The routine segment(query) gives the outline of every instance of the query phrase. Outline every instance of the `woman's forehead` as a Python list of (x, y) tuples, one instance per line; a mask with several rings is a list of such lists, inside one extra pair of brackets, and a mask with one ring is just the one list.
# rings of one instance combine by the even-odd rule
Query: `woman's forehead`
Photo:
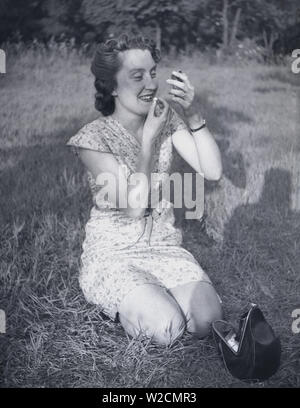
[(148, 69), (152, 68), (155, 64), (154, 60), (153, 59), (149, 50), (136, 49), (132, 49), (130, 50), (126, 50), (121, 53), (122, 65), (123, 68), (129, 71), (133, 69), (143, 68)]

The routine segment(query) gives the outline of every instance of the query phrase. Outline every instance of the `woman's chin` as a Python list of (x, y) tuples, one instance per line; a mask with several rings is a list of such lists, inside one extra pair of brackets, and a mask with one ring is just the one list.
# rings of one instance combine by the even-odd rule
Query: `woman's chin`
[(146, 105), (147, 104), (140, 105), (140, 109), (141, 113), (146, 114), (148, 114), (149, 111), (151, 106), (151, 103), (149, 103)]

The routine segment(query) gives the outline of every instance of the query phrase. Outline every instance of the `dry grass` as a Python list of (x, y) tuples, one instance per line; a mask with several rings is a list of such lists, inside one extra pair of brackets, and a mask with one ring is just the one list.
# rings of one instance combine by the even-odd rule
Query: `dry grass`
[[(85, 225), (91, 205), (91, 197), (82, 166), (63, 144), (79, 127), (97, 116), (93, 106), (93, 85), (87, 61), (73, 53), (64, 57), (53, 54), (47, 57), (24, 52), (17, 57), (8, 55), (7, 74), (0, 77), (0, 88), (2, 107), (0, 114), (0, 164), (0, 220), (1, 226), (0, 249), (0, 306), (7, 314), (7, 334), (0, 334), (0, 376), (2, 387), (231, 387), (241, 386), (276, 387), (300, 386), (300, 367), (299, 336), (291, 332), (291, 313), (300, 303), (299, 247), (300, 237), (300, 185), (299, 105), (300, 83), (287, 67), (275, 67), (252, 64), (244, 66), (210, 66), (200, 58), (172, 62), (165, 60), (161, 67), (161, 95), (167, 90), (164, 83), (171, 69), (180, 68), (188, 73), (191, 81), (197, 86), (199, 104), (222, 150), (224, 176), (220, 183), (206, 183), (207, 227), (212, 239), (207, 238), (197, 222), (182, 220), (180, 211), (177, 216), (184, 233), (184, 246), (191, 251), (210, 276), (222, 297), (227, 318), (235, 323), (244, 307), (251, 301), (259, 304), (281, 338), (283, 351), (281, 369), (265, 384), (246, 385), (230, 377), (225, 371), (211, 337), (198, 341), (187, 334), (171, 348), (164, 349), (126, 336), (121, 326), (108, 320), (97, 306), (87, 304), (78, 286), (78, 270)], [(173, 165), (188, 171), (192, 170), (178, 157)]]

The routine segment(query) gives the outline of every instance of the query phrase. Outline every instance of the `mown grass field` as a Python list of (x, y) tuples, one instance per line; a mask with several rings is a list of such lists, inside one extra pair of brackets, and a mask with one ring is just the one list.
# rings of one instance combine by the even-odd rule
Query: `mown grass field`
[[(2, 387), (288, 387), (300, 387), (300, 335), (292, 332), (292, 311), (300, 305), (300, 143), (299, 120), (300, 75), (291, 74), (290, 66), (268, 66), (238, 63), (210, 65), (200, 56), (175, 61), (163, 60), (159, 71), (162, 97), (167, 91), (165, 80), (173, 69), (182, 68), (196, 87), (199, 106), (222, 151), (224, 174), (220, 183), (207, 182), (205, 186), (208, 238), (195, 220), (183, 220), (180, 210), (175, 214), (184, 234), (184, 247), (190, 250), (211, 278), (223, 300), (226, 318), (235, 324), (244, 308), (252, 301), (259, 304), (282, 342), (282, 363), (279, 371), (265, 383), (245, 384), (228, 375), (217, 353), (212, 337), (200, 340), (186, 334), (171, 348), (163, 348), (128, 338), (120, 325), (113, 323), (102, 314), (100, 308), (86, 302), (78, 286), (78, 270), (85, 225), (92, 203), (83, 167), (64, 144), (83, 125), (98, 116), (93, 106), (93, 81), (89, 69), (89, 61), (71, 52), (64, 57), (55, 53), (47, 57), (32, 52), (21, 52), (18, 58), (8, 55), (7, 74), (0, 76), (0, 227), (0, 308), (6, 312), (6, 334), (0, 334), (0, 382)], [(192, 171), (178, 156), (173, 166), (184, 171)]]

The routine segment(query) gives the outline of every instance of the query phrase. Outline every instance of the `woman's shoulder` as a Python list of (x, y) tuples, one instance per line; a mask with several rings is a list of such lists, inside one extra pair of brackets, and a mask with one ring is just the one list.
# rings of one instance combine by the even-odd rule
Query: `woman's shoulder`
[(103, 118), (99, 117), (99, 118), (85, 124), (81, 127), (79, 129), (68, 141), (67, 144), (71, 141), (77, 139), (79, 139), (85, 137), (90, 137), (95, 135), (99, 136), (99, 134), (104, 127), (105, 126)]
[[(84, 125), (67, 141), (66, 145), (75, 148), (85, 148), (98, 151), (111, 153), (106, 141), (105, 134), (104, 129), (105, 131), (105, 123), (102, 117), (100, 117)], [(72, 151), (75, 151), (73, 152), (77, 153), (77, 149)]]

